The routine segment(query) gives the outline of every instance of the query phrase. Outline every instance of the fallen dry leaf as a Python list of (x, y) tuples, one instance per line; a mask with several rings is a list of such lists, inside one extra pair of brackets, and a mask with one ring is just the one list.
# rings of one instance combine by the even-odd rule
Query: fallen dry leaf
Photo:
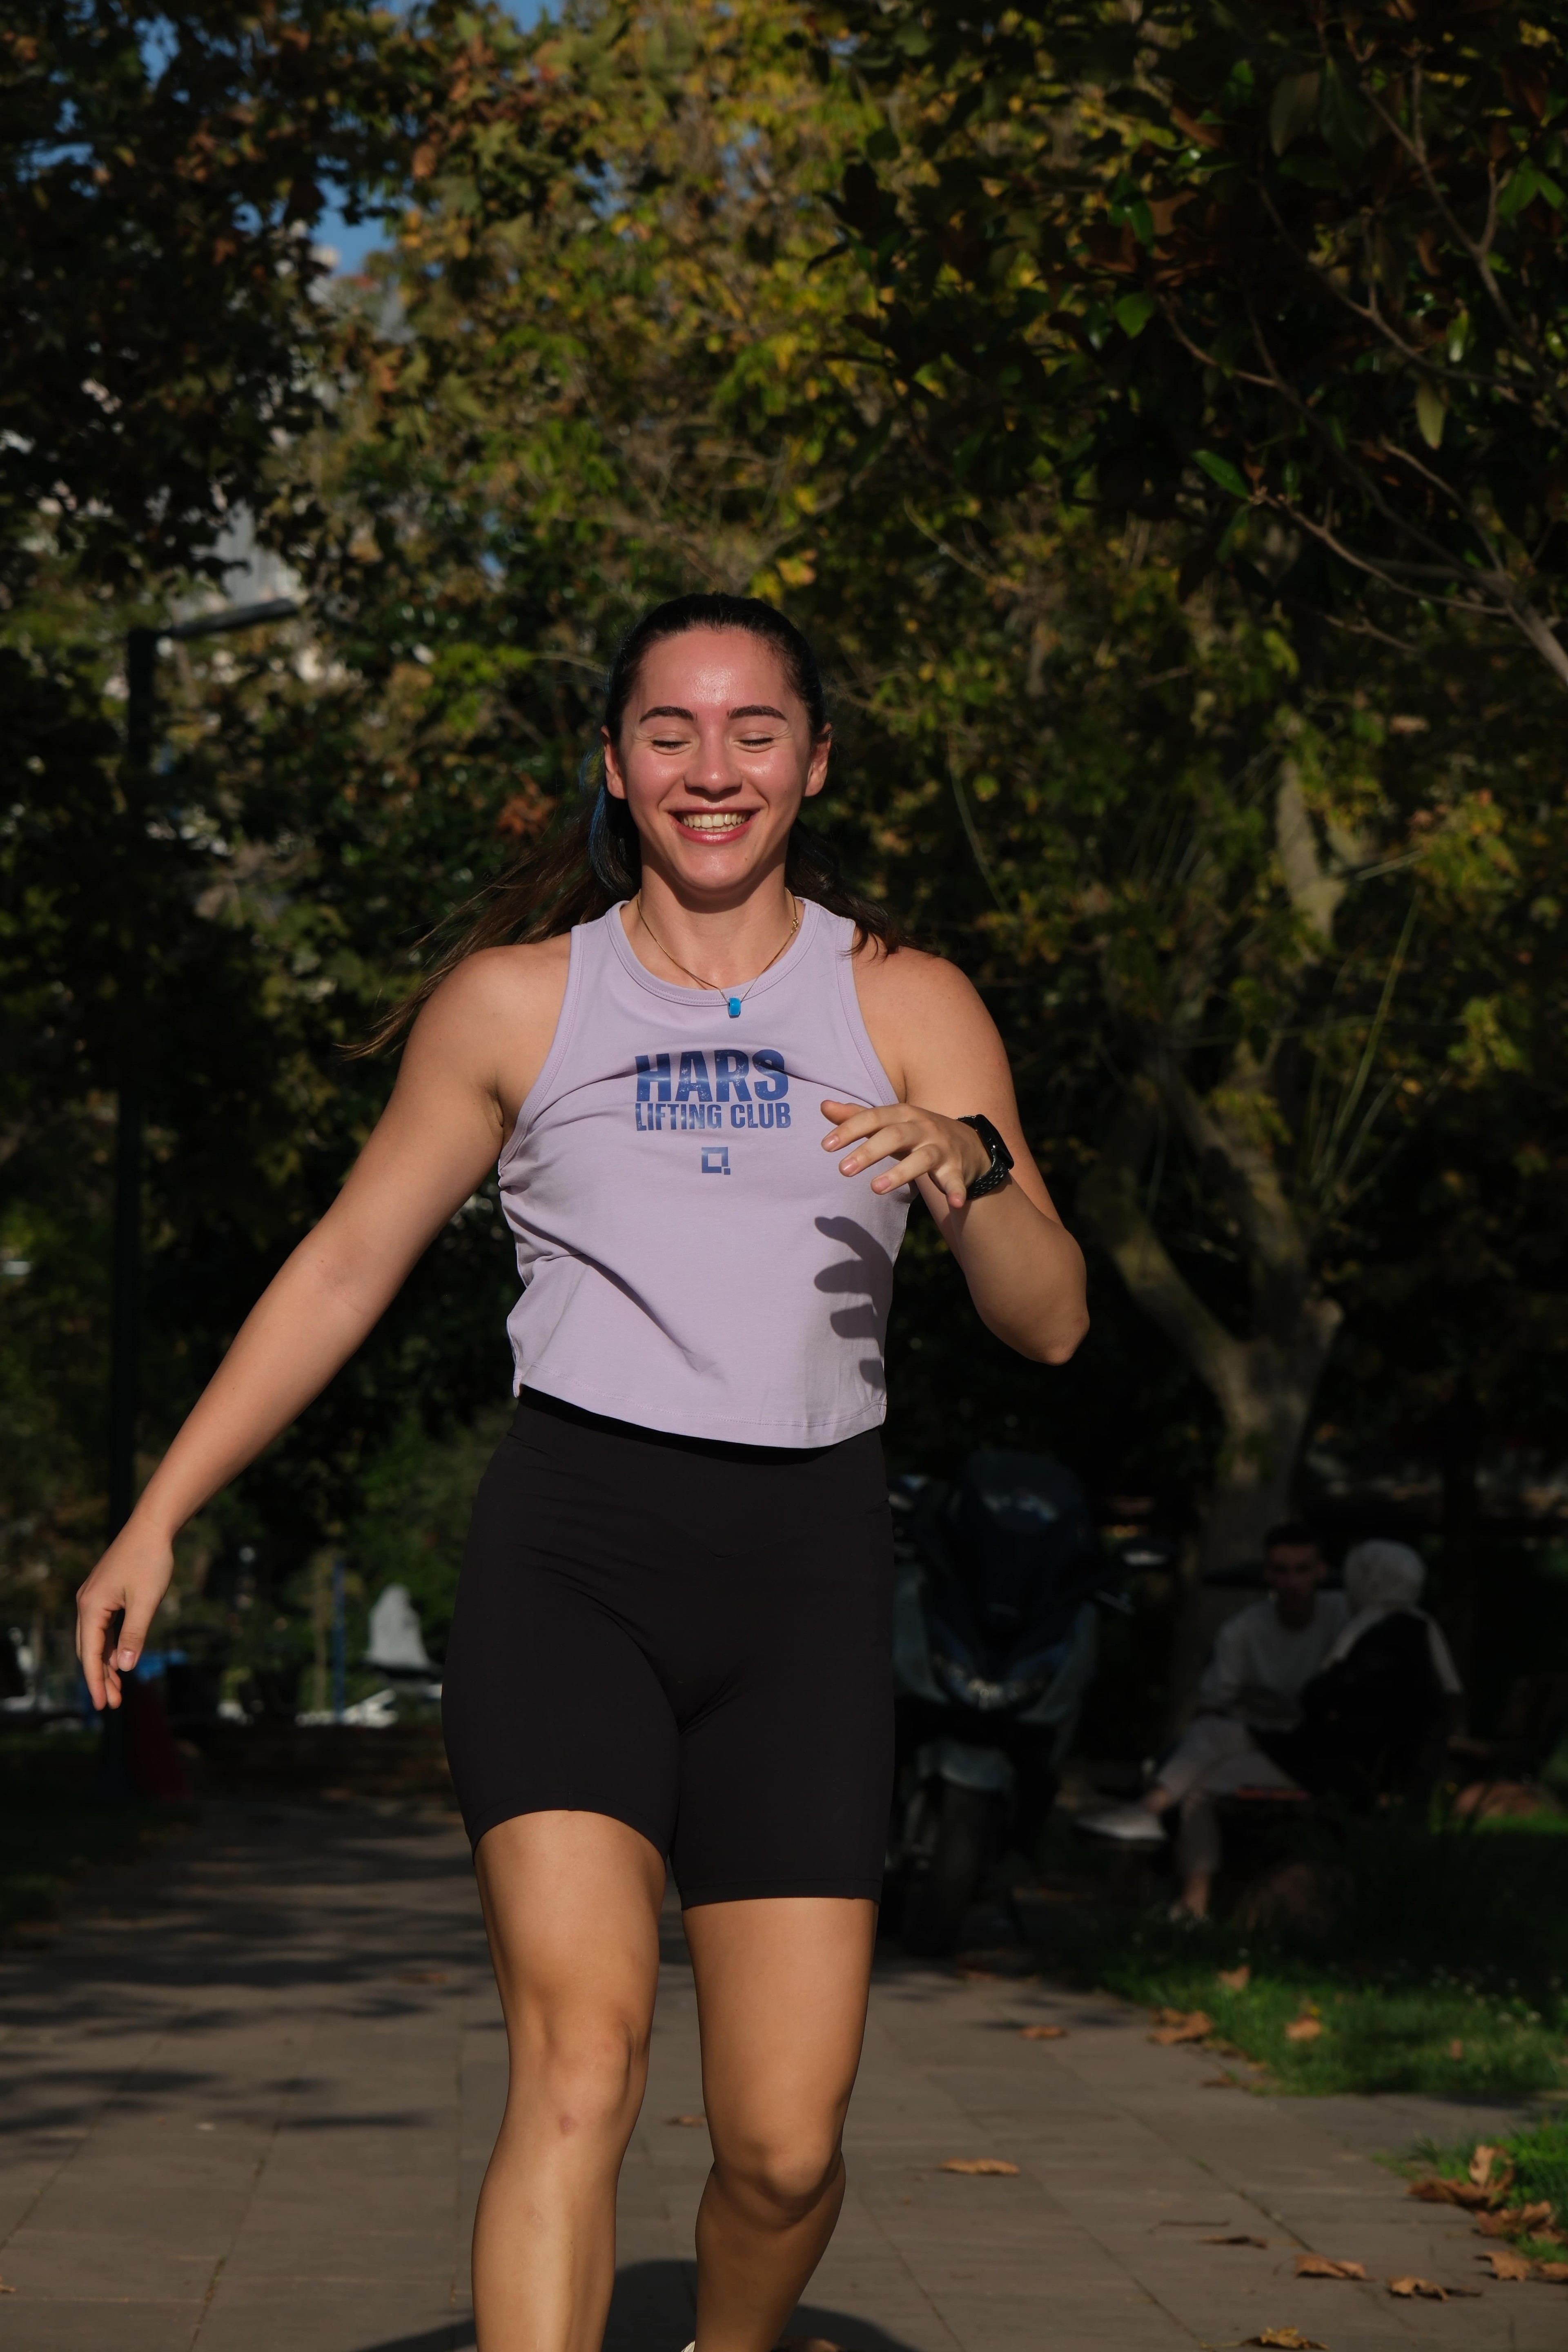
[(1465, 2046), (1462, 2040), (1456, 2038), (1449, 2042), (1447, 2055), (1451, 2061), (1461, 2061), (1465, 2054)]
[(1388, 2284), (1389, 2292), (1394, 2295), (1405, 2298), (1420, 2297), (1446, 2301), (1449, 2299), (1449, 2291), (1436, 2283), (1424, 2278), (1410, 2275), (1389, 2279)]
[(1199, 2240), (1199, 2243), (1214, 2245), (1244, 2245), (1265, 2249), (1268, 2243), (1268, 2239), (1247, 2233), (1235, 2234), (1209, 2236)]
[(689, 2127), (700, 2127), (706, 2126), (706, 2117), (704, 2113), (675, 2114), (665, 2118), (668, 2125)]
[(1550, 2283), (1560, 2284), (1568, 2284), (1568, 2262), (1549, 2262), (1537, 2264), (1535, 2273), (1536, 2276)]
[(1532, 2265), (1526, 2258), (1510, 2250), (1489, 2249), (1475, 2258), (1490, 2263), (1493, 2277), (1503, 2282), (1517, 2283), (1531, 2276)]
[(1357, 2262), (1331, 2259), (1316, 2253), (1308, 2252), (1297, 2256), (1295, 2273), (1298, 2277), (1313, 2277), (1340, 2280), (1364, 2280), (1366, 2276), (1365, 2267)]
[(1324, 2031), (1321, 2020), (1311, 2016), (1302, 2016), (1285, 2027), (1285, 2038), (1291, 2042), (1306, 2042), (1319, 2038)]
[(1029, 2024), (1020, 2029), (1021, 2038), (1040, 2042), (1064, 2038), (1068, 2030), (1064, 2026), (1054, 2024)]
[(1293, 2326), (1265, 2329), (1256, 2336), (1243, 2340), (1246, 2345), (1268, 2347), (1279, 2347), (1279, 2352), (1328, 2352), (1328, 2347), (1319, 2340), (1307, 2337)]
[(15, 2294), (17, 2291), (16, 2287), (0, 2280), (0, 2294)]
[(1473, 2210), (1489, 2203), (1492, 2192), (1468, 2181), (1460, 2182), (1436, 2177), (1426, 2177), (1411, 2183), (1407, 2190), (1408, 2195), (1428, 2202), (1456, 2204)]
[(944, 2171), (974, 2176), (1013, 2177), (1018, 2173), (1018, 2166), (999, 2158), (956, 2158), (942, 2161), (939, 2168)]
[(1235, 1993), (1246, 1990), (1250, 1980), (1250, 1965), (1242, 1964), (1231, 1969), (1218, 1971), (1216, 1980), (1224, 1988)]
[(1238, 2078), (1229, 2074), (1223, 2074), (1215, 2077), (1204, 2078), (1199, 2087), (1211, 2088), (1221, 2088), (1242, 2087)]
[(1202, 2011), (1185, 2012), (1164, 2011), (1159, 2013), (1163, 2021), (1149, 2036), (1151, 2042), (1165, 2047), (1203, 2041), (1213, 2030), (1211, 2018)]
[(1482, 2236), (1510, 2238), (1526, 2234), (1532, 2235), (1550, 2229), (1554, 2218), (1555, 2209), (1550, 2201), (1541, 2200), (1528, 2205), (1493, 2212), (1482, 2212), (1478, 2217), (1477, 2226)]
[(1480, 2144), (1473, 2152), (1468, 2168), (1468, 2178), (1476, 2186), (1493, 2193), (1503, 2191), (1513, 2179), (1514, 2168), (1505, 2150), (1496, 2146)]

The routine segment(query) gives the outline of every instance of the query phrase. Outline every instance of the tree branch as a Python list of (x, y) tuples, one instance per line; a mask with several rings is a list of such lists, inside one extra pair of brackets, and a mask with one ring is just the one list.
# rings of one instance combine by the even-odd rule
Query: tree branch
[(1078, 1192), (1078, 1212), (1110, 1255), (1134, 1301), (1166, 1335), (1215, 1397), (1232, 1423), (1246, 1381), (1246, 1348), (1214, 1315), (1175, 1266), (1138, 1198), (1138, 1181), (1152, 1146), (1158, 1117), (1157, 1091), (1147, 1076), (1133, 1078), (1111, 1123), (1098, 1161), (1082, 1180)]

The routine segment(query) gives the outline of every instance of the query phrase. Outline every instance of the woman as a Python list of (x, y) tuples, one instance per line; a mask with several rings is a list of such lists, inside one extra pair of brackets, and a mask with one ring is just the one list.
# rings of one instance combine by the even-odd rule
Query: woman
[(712, 2166), (697, 2225), (699, 2352), (768, 2352), (822, 2253), (844, 2195), (840, 2137), (863, 2034), (890, 1776), (889, 1533), (879, 1444), (886, 1307), (912, 1183), (938, 1221), (988, 1327), (1032, 1360), (1064, 1361), (1086, 1329), (1082, 1265), (1026, 1149), (1001, 1042), (972, 987), (951, 965), (894, 944), (880, 916), (839, 891), (795, 819), (826, 782), (831, 738), (810, 646), (774, 610), (751, 600), (693, 595), (651, 612), (622, 645), (607, 685), (599, 793), (574, 839), (523, 869), (421, 992), (393, 1097), (338, 1199), (266, 1292), (79, 1600), (79, 1645), (96, 1703), (116, 1705), (169, 1580), (178, 1528), (306, 1406), (364, 1339), (431, 1238), (496, 1164), (526, 1286), (510, 1323), (521, 1407), (479, 1496), (446, 1666), (444, 1715), (509, 2032), (512, 2085), (475, 2224), (474, 2285), (481, 2352), (595, 2352), (613, 2286), (615, 2187), (645, 2082), (667, 1857), (679, 1886), (698, 1990)]

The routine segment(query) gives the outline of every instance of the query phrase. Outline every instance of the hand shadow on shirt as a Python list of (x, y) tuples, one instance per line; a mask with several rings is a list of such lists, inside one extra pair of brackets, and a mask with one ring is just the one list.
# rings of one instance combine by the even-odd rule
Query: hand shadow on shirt
[[(826, 1216), (815, 1219), (817, 1230), (829, 1241), (845, 1244), (852, 1254), (822, 1268), (815, 1277), (815, 1286), (824, 1293), (855, 1298), (858, 1303), (836, 1308), (829, 1317), (831, 1328), (841, 1339), (879, 1340), (885, 1327), (892, 1294), (894, 1260), (878, 1238), (849, 1216)], [(885, 1373), (879, 1352), (861, 1360), (859, 1369), (869, 1384), (879, 1390), (885, 1386)]]

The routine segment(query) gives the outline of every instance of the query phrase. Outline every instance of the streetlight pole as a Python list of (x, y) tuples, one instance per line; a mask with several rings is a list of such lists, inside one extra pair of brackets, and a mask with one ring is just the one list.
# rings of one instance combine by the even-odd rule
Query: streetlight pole
[[(129, 1517), (133, 1505), (141, 1262), (144, 1073), (142, 1060), (144, 981), (139, 904), (129, 908), (128, 938), (121, 992), (121, 1024), (115, 1161), (109, 1465), (109, 1538), (112, 1541)], [(184, 641), (297, 617), (300, 608), (290, 600), (279, 599), (243, 606), (233, 606), (161, 627), (140, 625), (128, 630), (126, 645), (126, 751), (122, 784), (129, 833), (144, 824), (151, 788), (155, 723), (156, 660), (163, 640)]]

